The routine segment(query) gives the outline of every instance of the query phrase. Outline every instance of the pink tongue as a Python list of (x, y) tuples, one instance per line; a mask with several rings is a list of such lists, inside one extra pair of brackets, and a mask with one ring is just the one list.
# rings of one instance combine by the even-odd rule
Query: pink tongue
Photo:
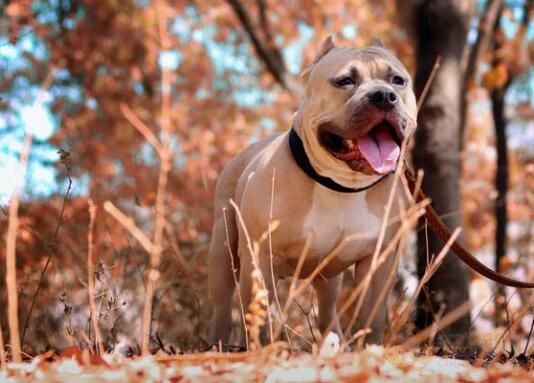
[(394, 170), (400, 154), (400, 149), (398, 145), (391, 136), (387, 128), (379, 127), (373, 131), (373, 136), (367, 135), (358, 139), (358, 148), (371, 167), (379, 174), (385, 174)]

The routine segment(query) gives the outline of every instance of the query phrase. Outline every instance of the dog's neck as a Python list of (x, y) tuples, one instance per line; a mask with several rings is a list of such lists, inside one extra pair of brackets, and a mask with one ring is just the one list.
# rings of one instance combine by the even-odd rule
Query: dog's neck
[(302, 141), (294, 128), (292, 127), (289, 134), (289, 144), (290, 150), (295, 161), (304, 172), (308, 176), (318, 183), (333, 191), (345, 193), (358, 193), (372, 188), (391, 174), (387, 174), (368, 185), (357, 188), (348, 188), (336, 182), (332, 179), (328, 177), (322, 176), (313, 168), (304, 148)]

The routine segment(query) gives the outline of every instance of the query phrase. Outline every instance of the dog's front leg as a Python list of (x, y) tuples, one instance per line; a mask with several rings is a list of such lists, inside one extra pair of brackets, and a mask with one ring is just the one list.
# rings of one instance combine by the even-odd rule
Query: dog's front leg
[(232, 263), (232, 257), (234, 257), (237, 250), (237, 231), (234, 224), (233, 213), (229, 209), (227, 222), (230, 224), (227, 226), (222, 216), (217, 217), (212, 234), (212, 239), (209, 251), (208, 272), (208, 282), (209, 290), (213, 305), (213, 313), (211, 321), (210, 337), (210, 341), (214, 344), (222, 343), (224, 345), (228, 344), (230, 338), (232, 326), (232, 304), (235, 287), (234, 272), (233, 268), (237, 268), (238, 258)]
[[(384, 333), (388, 324), (387, 299), (393, 283), (387, 283), (390, 279), (391, 273), (396, 271), (392, 270), (396, 267), (395, 257), (393, 253), (379, 266), (372, 277), (361, 307), (356, 324), (356, 330), (367, 328), (371, 330), (370, 334), (366, 337), (366, 343), (379, 344), (383, 343)], [(355, 280), (357, 284), (364, 280), (370, 272), (372, 257), (369, 256), (355, 264)]]
[(343, 272), (337, 276), (329, 279), (324, 278), (320, 275), (314, 279), (313, 284), (317, 297), (319, 309), (318, 320), (318, 325), (322, 335), (325, 336), (325, 332), (331, 324), (335, 325), (331, 328), (338, 336), (342, 337), (342, 333), (336, 309), (336, 304), (338, 296), (340, 292), (343, 278)]

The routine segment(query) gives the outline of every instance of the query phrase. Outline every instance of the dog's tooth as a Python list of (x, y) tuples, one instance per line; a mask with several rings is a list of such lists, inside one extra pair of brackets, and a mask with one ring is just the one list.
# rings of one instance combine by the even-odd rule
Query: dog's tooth
[(353, 149), (354, 148), (354, 144), (352, 140), (345, 140), (346, 144), (347, 145), (349, 149)]

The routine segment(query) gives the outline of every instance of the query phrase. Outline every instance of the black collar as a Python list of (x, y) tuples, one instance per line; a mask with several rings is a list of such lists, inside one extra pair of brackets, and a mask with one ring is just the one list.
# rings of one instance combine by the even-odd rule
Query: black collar
[(367, 190), (371, 188), (386, 178), (390, 174), (387, 174), (369, 185), (359, 188), (349, 188), (339, 184), (330, 178), (322, 176), (313, 168), (305, 151), (302, 141), (296, 132), (292, 127), (289, 136), (289, 146), (293, 157), (298, 165), (307, 175), (320, 184), (333, 191), (345, 193), (355, 193)]

